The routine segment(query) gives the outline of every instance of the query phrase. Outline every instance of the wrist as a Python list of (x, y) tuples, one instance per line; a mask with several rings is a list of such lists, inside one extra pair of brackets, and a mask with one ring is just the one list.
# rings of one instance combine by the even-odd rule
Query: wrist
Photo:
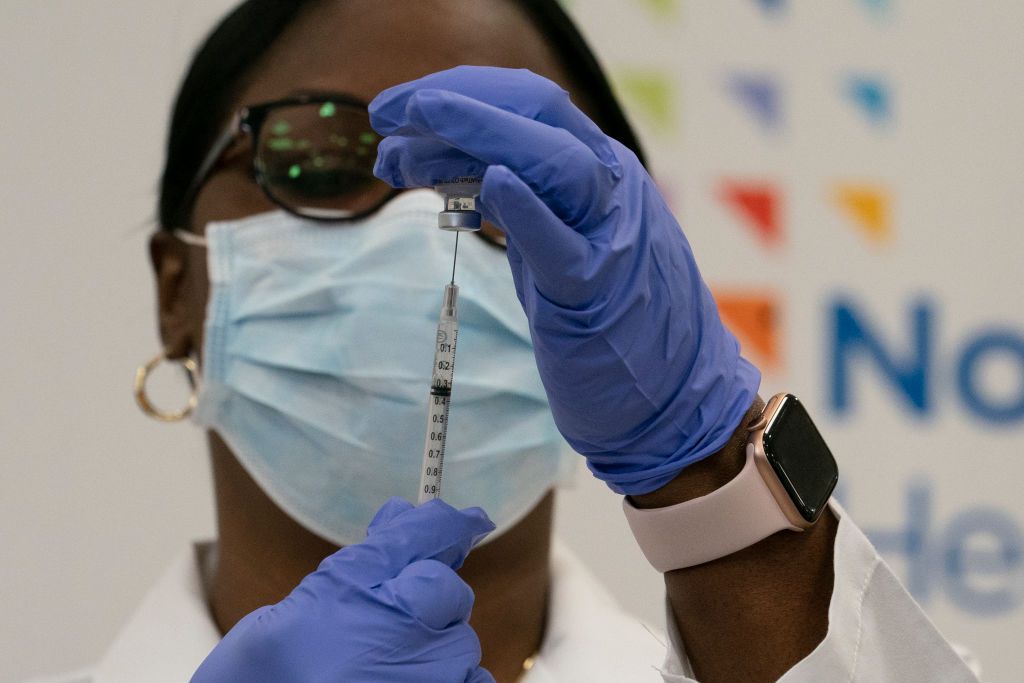
[(765, 404), (760, 396), (756, 396), (754, 401), (725, 445), (720, 450), (708, 457), (684, 468), (678, 475), (663, 486), (648, 493), (628, 496), (630, 501), (637, 509), (666, 507), (706, 495), (716, 490), (733, 479), (743, 467), (746, 459), (746, 445), (748, 438), (748, 426), (754, 423), (763, 410)]

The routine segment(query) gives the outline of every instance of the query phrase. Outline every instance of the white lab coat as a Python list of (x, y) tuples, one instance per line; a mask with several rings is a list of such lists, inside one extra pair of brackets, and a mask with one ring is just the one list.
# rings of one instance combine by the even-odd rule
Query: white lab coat
[[(834, 504), (833, 509), (840, 518), (834, 551), (835, 579), (829, 614), (829, 630), (823, 642), (784, 676), (782, 681), (975, 681), (976, 673), (933, 626), (857, 527)], [(678, 683), (693, 681), (684, 646), (669, 617), (668, 637), (624, 613), (600, 584), (565, 547), (555, 543), (549, 625), (533, 669), (522, 679), (523, 683), (584, 683), (660, 681)], [(193, 551), (183, 552), (153, 588), (103, 658), (90, 672), (52, 679), (64, 683), (134, 683), (186, 681), (220, 639), (204, 598)]]

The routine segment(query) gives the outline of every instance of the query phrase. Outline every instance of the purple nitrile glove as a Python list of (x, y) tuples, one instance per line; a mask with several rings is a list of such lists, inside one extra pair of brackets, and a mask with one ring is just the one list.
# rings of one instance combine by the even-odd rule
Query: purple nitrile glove
[(235, 625), (195, 672), (192, 683), (311, 681), (453, 683), (493, 683), (493, 677), (479, 666), (481, 654), (480, 642), (468, 623), (474, 597), (470, 588), (455, 573), (473, 546), (495, 527), (479, 507), (459, 511), (436, 499), (418, 507), (394, 497), (381, 508), (371, 523), (365, 542), (344, 548), (329, 557), (281, 602), (255, 610)]
[(480, 212), (507, 232), (508, 256), (519, 298), (529, 319), (537, 363), (558, 428), (575, 450), (585, 456), (592, 472), (619, 493), (636, 494), (653, 491), (674, 478), (685, 467), (722, 449), (755, 399), (761, 374), (740, 355), (738, 343), (720, 321), (716, 305), (702, 279), (687, 240), (643, 166), (632, 152), (606, 135), (574, 105), (563, 88), (528, 71), (486, 67), (459, 67), (385, 90), (370, 105), (372, 125), (386, 139), (381, 142), (375, 174), (396, 187), (423, 187), (456, 177), (483, 177)]

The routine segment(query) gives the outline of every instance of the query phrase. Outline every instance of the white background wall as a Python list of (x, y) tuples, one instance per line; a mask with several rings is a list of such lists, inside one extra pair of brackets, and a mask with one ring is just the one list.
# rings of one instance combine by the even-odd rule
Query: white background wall
[[(956, 391), (954, 370), (963, 344), (998, 326), (1019, 337), (1024, 324), (1020, 311), (1023, 194), (1019, 192), (1024, 144), (1024, 84), (1019, 35), (1024, 9), (1010, 0), (969, 5), (951, 0), (796, 2), (782, 12), (766, 11), (754, 0), (704, 2), (576, 0), (570, 4), (630, 98), (660, 179), (680, 213), (712, 285), (771, 288), (780, 296), (783, 366), (766, 377), (765, 392), (791, 389), (806, 397), (840, 458), (849, 507), (869, 531), (905, 531), (911, 484), (924, 481), (933, 509), (912, 519), (922, 530), (921, 552), (890, 554), (899, 571), (914, 575), (920, 598), (944, 631), (978, 651), (994, 681), (1019, 676), (1015, 646), (1024, 625), (1020, 486), (1024, 469), (1017, 458), (1024, 422), (994, 425), (972, 414)], [(77, 667), (97, 657), (158, 573), (187, 542), (213, 531), (209, 477), (202, 438), (190, 425), (162, 426), (140, 416), (129, 394), (134, 367), (158, 350), (145, 242), (151, 225), (167, 112), (190, 49), (230, 3), (225, 0), (6, 0), (0, 7), (0, 87), (3, 151), (0, 204), (4, 238), (0, 263), (0, 681)], [(851, 410), (838, 412), (829, 405), (830, 305), (839, 294), (851, 299), (893, 350), (907, 347), (907, 306), (923, 296), (936, 313), (934, 397), (928, 412), (916, 416), (869, 361), (851, 365), (858, 394)], [(643, 564), (623, 524), (616, 498), (584, 475), (578, 488), (561, 496), (558, 525), (564, 540), (582, 555), (629, 609), (652, 621), (660, 619), (660, 578)], [(769, 179), (783, 191), (786, 238), (767, 251), (720, 200), (717, 187), (725, 177)], [(844, 177), (882, 183), (894, 199), (892, 239), (880, 245), (865, 239), (829, 200), (829, 184)], [(780, 86), (783, 120), (773, 131), (764, 131), (722, 84), (735, 72), (767, 74)], [(894, 117), (883, 125), (870, 125), (842, 94), (841, 79), (857, 69), (883, 75), (894, 91)], [(987, 395), (1011, 400), (1024, 391), (1024, 360), (1008, 353), (993, 355), (978, 374)], [(988, 559), (974, 575), (948, 568), (959, 547), (948, 537), (963, 519), (982, 525), (960, 540)], [(977, 593), (1001, 591), (1005, 606), (985, 615), (963, 594), (965, 586)], [(1009, 520), (1000, 533), (987, 532), (983, 520)], [(160, 392), (171, 402), (180, 386), (169, 379)]]

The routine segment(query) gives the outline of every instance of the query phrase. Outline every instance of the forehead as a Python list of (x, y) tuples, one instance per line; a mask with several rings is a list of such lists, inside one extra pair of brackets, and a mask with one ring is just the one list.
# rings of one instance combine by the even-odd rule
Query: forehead
[(368, 102), (384, 88), (462, 64), (528, 68), (569, 88), (568, 79), (549, 45), (528, 17), (510, 0), (321, 0), (297, 18), (260, 62), (238, 100), (241, 105), (276, 99), (300, 90), (344, 91)]

